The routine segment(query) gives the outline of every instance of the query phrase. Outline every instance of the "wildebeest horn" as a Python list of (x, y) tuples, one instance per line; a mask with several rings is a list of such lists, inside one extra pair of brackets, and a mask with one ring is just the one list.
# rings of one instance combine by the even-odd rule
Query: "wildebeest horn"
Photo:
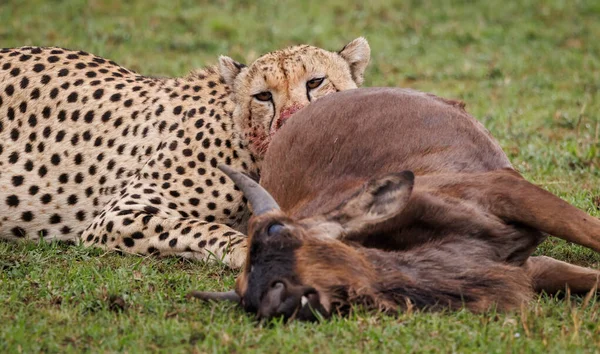
[(260, 215), (271, 210), (279, 210), (280, 208), (270, 194), (256, 182), (249, 177), (240, 172), (236, 171), (229, 167), (224, 165), (219, 165), (218, 168), (231, 178), (242, 191), (252, 206), (254, 215)]
[(233, 302), (238, 303), (240, 302), (240, 298), (238, 294), (233, 290), (225, 292), (209, 292), (193, 291), (188, 293), (187, 297), (194, 297), (206, 301), (210, 300), (223, 301), (229, 301)]

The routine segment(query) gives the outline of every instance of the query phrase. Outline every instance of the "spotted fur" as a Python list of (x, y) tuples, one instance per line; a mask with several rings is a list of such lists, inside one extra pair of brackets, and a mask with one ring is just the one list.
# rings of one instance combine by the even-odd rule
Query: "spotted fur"
[[(232, 115), (236, 105), (231, 98), (231, 91), (218, 68), (209, 67), (192, 73), (184, 78), (153, 78), (140, 75), (118, 65), (114, 62), (85, 52), (56, 48), (25, 47), (0, 51), (0, 239), (21, 239), (82, 240), (87, 246), (99, 246), (139, 254), (174, 255), (205, 260), (213, 255), (238, 268), (245, 258), (245, 224), (249, 213), (242, 195), (216, 167), (222, 163), (250, 173), (257, 173), (257, 156), (253, 156), (235, 131)], [(248, 68), (226, 57), (221, 57), (221, 71), (229, 65), (240, 70), (254, 70), (245, 80), (253, 80), (254, 76), (269, 77), (273, 65), (280, 65), (279, 57), (298, 58), (282, 66), (288, 71), (314, 53), (327, 52), (319, 48), (302, 46), (306, 50), (294, 52), (294, 48), (267, 54)], [(258, 113), (251, 119), (262, 119)]]

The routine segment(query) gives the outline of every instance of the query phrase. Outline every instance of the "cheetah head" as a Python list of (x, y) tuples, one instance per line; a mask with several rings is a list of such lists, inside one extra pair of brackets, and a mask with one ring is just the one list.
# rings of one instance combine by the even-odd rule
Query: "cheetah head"
[(272, 52), (262, 56), (248, 66), (239, 63), (228, 57), (221, 56), (219, 65), (220, 73), (227, 84), (232, 90), (232, 98), (235, 104), (233, 119), (255, 157), (260, 161), (264, 155), (273, 135), (291, 115), (311, 102), (330, 93), (356, 88), (362, 84), (364, 71), (370, 59), (370, 48), (365, 38), (359, 37), (349, 43), (337, 53), (306, 45), (295, 46)]

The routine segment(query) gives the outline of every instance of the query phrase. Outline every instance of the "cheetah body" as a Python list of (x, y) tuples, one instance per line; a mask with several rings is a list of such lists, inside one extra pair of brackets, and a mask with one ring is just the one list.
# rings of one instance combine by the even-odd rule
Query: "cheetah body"
[[(249, 214), (242, 195), (228, 178), (216, 168), (221, 163), (254, 175), (258, 172), (257, 157), (241, 138), (232, 115), (240, 101), (236, 101), (229, 87), (244, 86), (239, 74), (254, 69), (254, 76), (268, 77), (273, 65), (281, 69), (281, 51), (270, 53), (260, 58), (248, 68), (226, 57), (221, 57), (221, 69), (209, 67), (182, 78), (151, 78), (137, 74), (110, 61), (85, 52), (54, 48), (25, 47), (0, 50), (0, 204), (0, 239), (51, 239), (75, 241), (80, 239), (86, 244), (140, 254), (175, 255), (198, 259), (214, 256), (235, 267), (240, 266), (245, 256), (245, 222)], [(256, 124), (238, 117), (238, 126)], [(244, 119), (267, 120), (261, 115), (251, 115)]]

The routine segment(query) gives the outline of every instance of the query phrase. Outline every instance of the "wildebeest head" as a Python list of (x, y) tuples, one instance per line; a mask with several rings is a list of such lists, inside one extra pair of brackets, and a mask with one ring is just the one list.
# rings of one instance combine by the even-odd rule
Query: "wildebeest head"
[(334, 310), (349, 303), (348, 298), (372, 296), (370, 284), (377, 275), (373, 265), (353, 247), (338, 240), (343, 234), (355, 233), (374, 228), (399, 214), (410, 197), (414, 181), (414, 175), (408, 171), (386, 175), (368, 182), (353, 195), (332, 211), (305, 219), (297, 220), (281, 211), (271, 196), (259, 185), (248, 177), (221, 165), (222, 170), (230, 176), (242, 190), (252, 206), (254, 213), (249, 229), (249, 245), (245, 268), (236, 281), (236, 292), (220, 293), (192, 293), (197, 297), (205, 299), (226, 299), (240, 302), (246, 311), (257, 314), (259, 318), (283, 317), (289, 319), (311, 320), (316, 318), (318, 313), (326, 317)]

